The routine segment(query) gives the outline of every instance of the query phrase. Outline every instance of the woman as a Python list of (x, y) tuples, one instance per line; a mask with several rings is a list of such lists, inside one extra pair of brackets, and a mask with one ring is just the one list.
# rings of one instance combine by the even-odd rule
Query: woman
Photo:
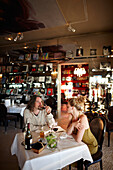
[(91, 154), (95, 154), (97, 152), (98, 148), (98, 144), (96, 139), (92, 133), (90, 129), (87, 117), (83, 112), (84, 110), (85, 97), (83, 96), (78, 96), (77, 98), (69, 99), (67, 107), (68, 107), (69, 119), (69, 123), (67, 129), (67, 134), (69, 135), (73, 135), (74, 139), (78, 142), (84, 141), (82, 142), (86, 143), (89, 148)]
[(42, 126), (48, 125), (50, 127), (55, 124), (55, 121), (52, 114), (51, 113), (51, 108), (48, 106), (47, 105), (44, 109), (43, 103), (44, 103), (41, 98), (40, 96), (34, 95), (29, 102), (24, 112), (24, 122), (25, 124), (29, 122), (30, 124), (30, 130), (32, 131), (39, 130), (41, 125)]

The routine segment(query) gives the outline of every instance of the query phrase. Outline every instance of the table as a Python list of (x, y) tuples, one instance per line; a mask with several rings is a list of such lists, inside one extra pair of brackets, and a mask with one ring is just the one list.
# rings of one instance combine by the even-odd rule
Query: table
[(23, 118), (23, 114), (25, 107), (26, 109), (26, 105), (24, 104), (19, 104), (21, 105), (8, 106), (7, 108), (7, 112), (10, 113), (20, 113), (20, 114)]
[(7, 107), (7, 111), (8, 113), (19, 114), (20, 122), (20, 127), (22, 130), (23, 122), (23, 113), (26, 107), (26, 105), (25, 104), (21, 104), (19, 105), (9, 106)]
[[(55, 170), (60, 169), (72, 163), (81, 159), (86, 160), (93, 161), (87, 145), (82, 142), (81, 143), (77, 143), (71, 136), (71, 138), (69, 137), (62, 139), (59, 140), (57, 149), (53, 151), (50, 150), (45, 147), (43, 151), (39, 154), (34, 153), (32, 150), (26, 150), (25, 151), (24, 146), (21, 145), (21, 142), (24, 141), (24, 137), (23, 133), (17, 133), (15, 137), (13, 143), (11, 147), (11, 152), (13, 156), (15, 153), (18, 159), (19, 167), (23, 170)], [(37, 133), (34, 134), (36, 140), (39, 135), (38, 133)]]

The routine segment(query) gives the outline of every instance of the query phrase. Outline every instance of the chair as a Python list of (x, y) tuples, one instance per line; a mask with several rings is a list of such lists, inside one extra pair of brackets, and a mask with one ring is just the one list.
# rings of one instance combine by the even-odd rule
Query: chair
[(49, 98), (45, 101), (46, 105), (50, 106), (52, 108), (52, 112), (54, 119), (56, 117), (57, 107), (56, 99), (53, 97), (49, 96)]
[(88, 161), (84, 161), (85, 169), (85, 170), (89, 170), (88, 169), (89, 166), (98, 162), (100, 162), (100, 168), (101, 170), (103, 169), (102, 166), (102, 155), (103, 155), (102, 151), (102, 147), (104, 139), (104, 137), (106, 126), (106, 122), (104, 117), (100, 117), (99, 116), (92, 118), (92, 120), (90, 122), (90, 128), (93, 134), (96, 138), (98, 142), (98, 151), (94, 154), (92, 155), (93, 161), (92, 163)]
[(108, 114), (106, 120), (107, 124), (106, 122), (106, 130), (108, 134), (108, 148), (110, 145), (110, 135), (112, 131), (113, 133), (113, 106), (112, 106), (108, 108)]
[(11, 120), (9, 121), (14, 121), (15, 123), (15, 127), (16, 129), (17, 117), (18, 116), (12, 115), (7, 113), (7, 108), (4, 104), (0, 104), (0, 124), (2, 121), (5, 127), (5, 132), (7, 132), (8, 121)]

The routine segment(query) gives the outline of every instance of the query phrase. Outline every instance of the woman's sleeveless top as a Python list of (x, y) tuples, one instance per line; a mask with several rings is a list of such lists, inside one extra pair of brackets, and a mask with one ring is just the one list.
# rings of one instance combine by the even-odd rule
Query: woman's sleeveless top
[(96, 153), (98, 149), (98, 143), (95, 137), (92, 133), (90, 129), (91, 128), (89, 128), (85, 130), (82, 140), (85, 144), (87, 144), (88, 147), (90, 151), (91, 155)]
[[(89, 128), (85, 130), (82, 140), (83, 143), (84, 141), (85, 145), (86, 143), (88, 147), (91, 154), (91, 155), (96, 153), (98, 150), (98, 143), (95, 137), (92, 133), (90, 129), (90, 126)], [(77, 133), (77, 129), (75, 128), (74, 130), (74, 134), (76, 134)], [(71, 121), (70, 123), (72, 123), (73, 119), (73, 117)], [(73, 116), (72, 113), (71, 115)]]
[[(90, 129), (90, 126), (89, 128), (85, 130), (82, 140), (83, 143), (84, 141), (85, 145), (86, 143), (88, 147), (91, 154), (91, 155), (96, 153), (98, 149), (98, 143), (95, 137), (92, 133)], [(75, 127), (74, 133), (76, 134), (77, 133), (77, 129)], [(73, 117), (72, 120), (73, 122)]]

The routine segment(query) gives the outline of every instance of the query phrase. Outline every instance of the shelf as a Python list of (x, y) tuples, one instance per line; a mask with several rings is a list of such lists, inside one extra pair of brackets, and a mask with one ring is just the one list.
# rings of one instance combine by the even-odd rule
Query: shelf
[[(69, 70), (74, 71), (75, 67), (75, 66), (77, 67), (78, 69), (78, 66), (76, 66), (77, 65), (79, 64), (77, 64), (75, 65), (74, 64), (74, 68), (73, 66), (71, 67), (70, 68), (68, 64), (67, 66), (66, 64), (67, 68), (62, 68), (62, 71), (68, 70), (69, 72)], [(83, 66), (83, 69), (84, 67), (87, 71), (89, 68), (88, 66)], [(82, 65), (84, 65), (83, 63)]]
[(73, 80), (69, 81), (62, 81), (62, 83), (70, 83), (68, 82), (77, 83), (89, 83), (89, 80)]
[(77, 89), (81, 90), (90, 89), (87, 87), (74, 87), (71, 89)]
[[(77, 75), (73, 74), (62, 74), (61, 77), (66, 77), (70, 76), (73, 77), (77, 77)], [(82, 76), (80, 77), (89, 76), (89, 74), (87, 73)]]

